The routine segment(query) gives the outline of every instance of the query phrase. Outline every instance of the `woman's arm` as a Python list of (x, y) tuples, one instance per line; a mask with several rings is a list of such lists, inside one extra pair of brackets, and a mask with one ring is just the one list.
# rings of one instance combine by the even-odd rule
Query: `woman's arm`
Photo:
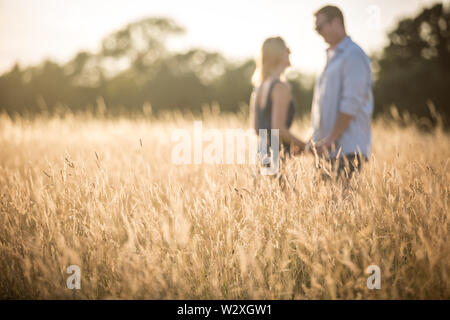
[(305, 146), (305, 144), (300, 140), (290, 133), (289, 129), (286, 127), (286, 123), (289, 105), (291, 100), (291, 92), (289, 87), (285, 84), (281, 83), (277, 83), (274, 87), (272, 93), (272, 127), (275, 129), (279, 129), (279, 132), (281, 140), (289, 144), (297, 145), (302, 151)]

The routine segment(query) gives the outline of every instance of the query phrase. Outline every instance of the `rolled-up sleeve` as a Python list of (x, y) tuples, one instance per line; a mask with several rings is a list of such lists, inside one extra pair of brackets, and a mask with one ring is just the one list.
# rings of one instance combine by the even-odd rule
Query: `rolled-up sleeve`
[(342, 70), (342, 98), (339, 107), (339, 111), (342, 113), (355, 116), (358, 112), (366, 103), (370, 93), (371, 87), (370, 61), (362, 53), (357, 50), (352, 50), (345, 59)]

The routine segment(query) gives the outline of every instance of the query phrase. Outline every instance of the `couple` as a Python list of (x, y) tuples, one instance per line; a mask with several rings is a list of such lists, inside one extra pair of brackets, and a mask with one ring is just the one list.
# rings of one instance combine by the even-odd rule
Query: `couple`
[[(370, 60), (363, 50), (347, 36), (342, 11), (334, 6), (325, 6), (315, 13), (316, 30), (330, 46), (327, 50), (327, 65), (316, 82), (312, 107), (312, 122), (313, 134), (310, 140), (318, 155), (327, 156), (331, 162), (332, 168), (340, 176), (351, 178), (353, 172), (360, 170), (362, 161), (368, 161), (371, 147), (371, 116), (373, 111), (372, 78)], [(254, 128), (259, 134), (259, 129), (278, 129), (280, 140), (284, 155), (296, 154), (306, 151), (311, 143), (305, 143), (293, 135), (289, 130), (294, 118), (296, 107), (289, 84), (283, 79), (284, 70), (290, 66), (290, 51), (281, 37), (266, 39), (263, 44), (260, 58), (254, 77), (255, 88), (252, 94), (250, 105)]]

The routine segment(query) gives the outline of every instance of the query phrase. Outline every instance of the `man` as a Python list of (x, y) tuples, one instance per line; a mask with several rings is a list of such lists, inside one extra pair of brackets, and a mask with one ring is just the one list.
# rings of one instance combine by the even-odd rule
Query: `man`
[(343, 15), (340, 9), (334, 6), (325, 6), (315, 13), (316, 30), (329, 45), (327, 52), (327, 65), (317, 81), (314, 92), (312, 111), (313, 140), (316, 144), (316, 148), (320, 154), (328, 154), (334, 169), (339, 174), (344, 173), (346, 177), (350, 178), (353, 172), (360, 169), (361, 161), (367, 161), (371, 150), (371, 118), (373, 110), (372, 77), (370, 59), (358, 45), (352, 41), (346, 32)]

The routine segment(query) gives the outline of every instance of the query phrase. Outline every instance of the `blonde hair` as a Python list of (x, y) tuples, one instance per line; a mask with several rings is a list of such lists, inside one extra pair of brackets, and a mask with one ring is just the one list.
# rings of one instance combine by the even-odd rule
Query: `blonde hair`
[(252, 78), (252, 83), (257, 86), (264, 82), (273, 72), (279, 65), (282, 59), (282, 54), (287, 48), (284, 40), (280, 37), (272, 37), (266, 39), (263, 44), (261, 48), (260, 55), (257, 61), (257, 66)]

